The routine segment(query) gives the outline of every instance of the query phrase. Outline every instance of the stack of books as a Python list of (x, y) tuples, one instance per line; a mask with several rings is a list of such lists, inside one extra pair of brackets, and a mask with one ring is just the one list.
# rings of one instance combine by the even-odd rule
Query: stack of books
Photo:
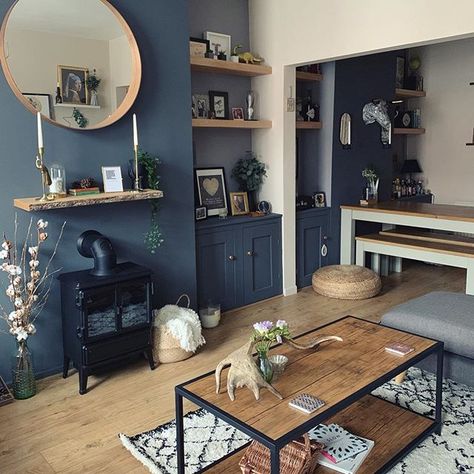
[(328, 425), (320, 424), (309, 432), (309, 437), (321, 443), (325, 446), (324, 450), (319, 454), (318, 463), (323, 466), (344, 474), (355, 474), (366, 458), (374, 445), (374, 441), (354, 435), (337, 424), (332, 424)]
[(69, 194), (73, 196), (79, 196), (95, 194), (99, 194), (101, 192), (100, 191), (99, 187), (91, 187), (89, 188), (85, 188), (69, 189)]

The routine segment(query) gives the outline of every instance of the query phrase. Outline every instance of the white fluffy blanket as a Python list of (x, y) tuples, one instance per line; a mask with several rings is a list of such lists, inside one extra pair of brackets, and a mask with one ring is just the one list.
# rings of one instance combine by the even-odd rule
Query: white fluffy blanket
[(178, 341), (182, 349), (189, 352), (195, 352), (198, 347), (205, 344), (205, 340), (202, 334), (201, 324), (198, 315), (192, 310), (187, 308), (179, 307), (175, 305), (166, 305), (159, 310), (155, 312), (154, 326), (158, 328), (164, 325)]

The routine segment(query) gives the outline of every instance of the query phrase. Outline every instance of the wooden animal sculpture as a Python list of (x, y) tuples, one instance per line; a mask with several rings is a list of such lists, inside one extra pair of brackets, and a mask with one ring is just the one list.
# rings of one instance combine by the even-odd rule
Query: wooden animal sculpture
[[(231, 400), (235, 401), (235, 388), (246, 386), (252, 391), (256, 399), (259, 400), (260, 394), (260, 388), (266, 388), (279, 399), (283, 398), (281, 394), (269, 383), (264, 380), (258, 368), (252, 355), (254, 342), (251, 340), (243, 346), (233, 352), (220, 362), (216, 368), (215, 372), (216, 384), (216, 393), (218, 394), (220, 390), (221, 371), (225, 366), (230, 365), (227, 377), (227, 391)], [(342, 338), (335, 336), (323, 336), (308, 344), (298, 344), (294, 340), (285, 338), (283, 341), (298, 350), (315, 349), (319, 349), (320, 344), (327, 341), (342, 341)]]
[(264, 60), (265, 59), (254, 56), (251, 52), (243, 52), (245, 53), (241, 53), (238, 55), (241, 62), (245, 62), (247, 64), (251, 63), (252, 64), (258, 64), (264, 61)]

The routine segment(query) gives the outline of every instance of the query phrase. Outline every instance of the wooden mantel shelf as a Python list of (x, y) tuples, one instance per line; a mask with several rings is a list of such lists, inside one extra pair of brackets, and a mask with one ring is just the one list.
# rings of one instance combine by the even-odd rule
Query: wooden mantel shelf
[(30, 212), (42, 211), (66, 208), (87, 206), (114, 203), (157, 199), (163, 197), (163, 192), (158, 190), (152, 190), (148, 189), (139, 193), (135, 193), (128, 191), (113, 193), (104, 193), (81, 196), (69, 196), (51, 201), (40, 202), (35, 198), (20, 198), (14, 199), (14, 206), (25, 211)]
[(227, 128), (250, 129), (263, 129), (272, 127), (272, 122), (269, 120), (254, 120), (250, 121), (242, 120), (232, 120), (210, 119), (192, 119), (192, 126), (195, 128)]
[(417, 98), (426, 97), (426, 91), (421, 90), (417, 90), (405, 89), (404, 89), (399, 88), (395, 89), (395, 97), (396, 99), (400, 99), (407, 98), (405, 99), (413, 98)]
[(310, 81), (308, 82), (317, 81), (322, 81), (323, 79), (323, 75), (321, 74), (313, 73), (302, 71), (296, 71), (296, 80), (303, 81)]
[(268, 66), (253, 64), (239, 63), (235, 63), (231, 61), (225, 61), (195, 56), (191, 56), (190, 61), (192, 71), (215, 73), (253, 77), (272, 74), (272, 68)]
[(322, 122), (316, 121), (296, 121), (296, 129), (321, 129), (322, 127)]
[(418, 135), (426, 133), (424, 128), (394, 128), (393, 131), (393, 135)]

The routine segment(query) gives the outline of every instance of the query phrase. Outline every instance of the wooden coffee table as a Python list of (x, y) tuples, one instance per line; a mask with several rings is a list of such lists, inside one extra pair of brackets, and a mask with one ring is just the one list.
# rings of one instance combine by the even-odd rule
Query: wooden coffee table
[[(322, 334), (337, 335), (343, 338), (343, 342), (336, 342), (324, 345), (319, 351), (310, 350), (300, 351), (285, 345), (273, 348), (271, 352), (285, 355), (290, 359), (285, 372), (273, 385), (285, 398), (280, 400), (263, 388), (258, 402), (247, 388), (236, 390), (236, 398), (233, 403), (225, 392), (227, 369), (222, 374), (221, 394), (216, 394), (214, 371), (175, 387), (177, 440), (178, 473), (184, 473), (185, 442), (183, 428), (183, 397), (218, 417), (269, 448), (272, 462), (272, 474), (279, 474), (279, 450), (288, 443), (322, 422), (337, 423), (357, 435), (374, 440), (375, 445), (357, 473), (382, 473), (387, 471), (432, 433), (441, 431), (443, 343), (359, 319), (351, 316), (347, 316), (333, 323), (311, 331), (297, 338), (298, 342), (307, 342)], [(375, 389), (433, 353), (437, 354), (437, 373), (435, 416), (433, 420), (369, 394)], [(301, 392), (310, 393), (324, 400), (327, 404), (310, 416), (288, 407), (288, 401)], [(238, 450), (204, 469), (200, 472), (223, 473), (240, 473), (238, 463), (243, 453)], [(383, 349), (389, 342), (402, 342), (414, 347), (415, 351), (403, 357), (393, 356)], [(335, 472), (318, 465), (316, 474)]]

